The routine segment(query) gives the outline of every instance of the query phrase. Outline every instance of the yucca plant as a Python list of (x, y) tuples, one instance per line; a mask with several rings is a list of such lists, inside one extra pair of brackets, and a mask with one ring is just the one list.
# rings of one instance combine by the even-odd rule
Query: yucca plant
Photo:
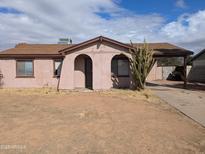
[(154, 52), (153, 49), (149, 48), (149, 47), (145, 40), (144, 43), (142, 46), (138, 47), (134, 46), (131, 41), (131, 44), (133, 48), (131, 49), (130, 50), (131, 56), (130, 60), (130, 64), (132, 75), (134, 82), (134, 88), (140, 90), (141, 90), (145, 88), (145, 85), (146, 79), (153, 66), (155, 62), (154, 58), (153, 57)]

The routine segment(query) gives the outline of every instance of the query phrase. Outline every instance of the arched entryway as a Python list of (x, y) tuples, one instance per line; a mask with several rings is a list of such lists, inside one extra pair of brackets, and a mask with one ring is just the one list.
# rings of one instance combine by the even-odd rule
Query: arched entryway
[(128, 57), (122, 54), (118, 55), (117, 55), (112, 58), (111, 63), (111, 75), (112, 73), (111, 77), (112, 83), (113, 88), (130, 88), (130, 74), (131, 76), (130, 69), (130, 63)]
[(75, 71), (74, 76), (75, 74), (74, 78), (75, 82), (74, 84), (75, 88), (87, 88), (92, 89), (93, 87), (93, 73), (92, 68), (93, 70), (92, 63), (92, 59), (87, 55), (83, 54), (78, 56), (75, 58), (74, 66), (75, 64), (74, 69), (74, 73)]

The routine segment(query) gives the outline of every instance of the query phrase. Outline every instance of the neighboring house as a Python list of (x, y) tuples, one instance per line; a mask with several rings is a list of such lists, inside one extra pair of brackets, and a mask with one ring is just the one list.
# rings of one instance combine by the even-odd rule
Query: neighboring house
[(189, 73), (188, 77), (188, 81), (191, 82), (198, 82), (205, 83), (205, 49), (203, 50), (199, 53), (194, 56), (191, 60), (192, 64), (192, 67)]
[[(3, 77), (3, 87), (14, 87), (18, 88), (25, 87), (54, 87), (60, 89), (66, 89), (85, 88), (98, 89), (123, 88), (132, 88), (132, 80), (129, 63), (129, 59), (131, 56), (129, 50), (131, 50), (132, 46), (101, 36), (75, 45), (51, 44), (20, 44), (13, 48), (0, 52), (0, 67)], [(187, 58), (192, 52), (167, 43), (150, 43), (149, 47), (155, 50), (154, 57), (182, 57)], [(155, 64), (148, 77), (147, 80), (151, 80), (160, 79), (161, 77), (156, 64)], [(144, 44), (134, 44), (134, 46), (139, 47)]]

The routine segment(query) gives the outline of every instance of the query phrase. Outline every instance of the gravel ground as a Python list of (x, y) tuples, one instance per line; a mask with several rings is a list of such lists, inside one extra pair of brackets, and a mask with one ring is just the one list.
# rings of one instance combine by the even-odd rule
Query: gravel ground
[(0, 153), (13, 153), (64, 154), (113, 154), (160, 153), (180, 154), (205, 153), (205, 129), (190, 119), (183, 115), (167, 104), (152, 95), (150, 91), (140, 92), (136, 92), (125, 90), (118, 90), (103, 92), (65, 92), (57, 93), (51, 90), (6, 90), (0, 89)]

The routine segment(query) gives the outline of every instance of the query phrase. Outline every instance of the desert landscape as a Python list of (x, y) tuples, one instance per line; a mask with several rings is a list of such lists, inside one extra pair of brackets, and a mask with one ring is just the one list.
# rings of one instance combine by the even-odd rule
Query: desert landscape
[[(93, 92), (88, 91), (80, 92), (59, 92), (49, 89), (29, 89), (25, 90), (15, 89), (1, 89), (0, 92), (0, 140), (1, 148), (0, 153), (63, 153), (92, 154), (145, 153), (184, 153), (188, 154), (205, 152), (205, 129), (201, 126), (156, 97), (152, 95), (152, 92), (148, 90), (142, 92), (138, 92), (126, 90), (117, 90)], [(6, 146), (12, 147), (13, 144), (13, 148), (6, 148)]]

